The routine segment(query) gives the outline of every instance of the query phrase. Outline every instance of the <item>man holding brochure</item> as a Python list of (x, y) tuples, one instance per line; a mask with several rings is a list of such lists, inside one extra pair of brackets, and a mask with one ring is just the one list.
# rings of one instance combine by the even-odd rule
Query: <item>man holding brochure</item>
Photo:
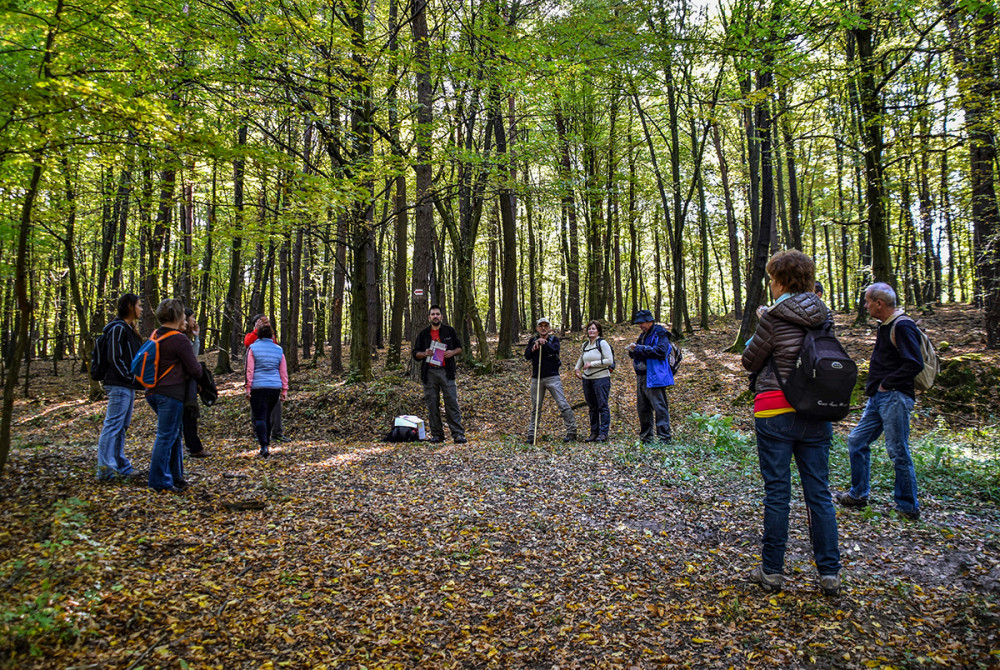
[(444, 430), (440, 415), (440, 399), (443, 395), (446, 419), (453, 439), (456, 444), (466, 443), (460, 409), (458, 404), (455, 377), (456, 366), (454, 357), (462, 353), (462, 347), (456, 331), (451, 327), (442, 323), (442, 314), (439, 305), (432, 305), (429, 312), (430, 325), (418, 334), (413, 345), (413, 358), (421, 362), (421, 380), (423, 384), (424, 398), (428, 413), (428, 421), (431, 434), (430, 442), (442, 442), (444, 438)]

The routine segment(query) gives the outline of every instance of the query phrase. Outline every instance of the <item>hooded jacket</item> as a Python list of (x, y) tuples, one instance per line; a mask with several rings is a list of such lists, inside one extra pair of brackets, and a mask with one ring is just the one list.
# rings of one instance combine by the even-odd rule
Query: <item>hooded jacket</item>
[(782, 379), (787, 379), (794, 368), (805, 336), (805, 329), (817, 327), (828, 321), (832, 324), (832, 315), (819, 297), (812, 293), (796, 293), (769, 308), (761, 318), (754, 334), (742, 356), (743, 367), (752, 372), (757, 372), (756, 392), (781, 391), (780, 386), (768, 361), (772, 354)]
[(663, 325), (656, 323), (647, 331), (639, 335), (634, 351), (627, 352), (633, 360), (633, 368), (637, 376), (646, 375), (646, 388), (655, 388), (673, 386), (674, 380), (667, 358), (671, 346), (669, 333)]

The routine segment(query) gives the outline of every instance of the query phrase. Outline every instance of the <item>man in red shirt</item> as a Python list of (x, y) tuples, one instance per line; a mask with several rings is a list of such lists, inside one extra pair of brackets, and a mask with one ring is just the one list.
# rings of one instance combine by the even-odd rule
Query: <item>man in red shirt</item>
[[(279, 401), (274, 407), (271, 416), (272, 431), (271, 442), (285, 442), (282, 423), (282, 402)], [(253, 320), (253, 329), (245, 335), (244, 342), (244, 346), (247, 348), (258, 340), (257, 331), (261, 326), (271, 326), (268, 316), (264, 314), (257, 314)], [(273, 341), (277, 342), (277, 338), (274, 336)]]

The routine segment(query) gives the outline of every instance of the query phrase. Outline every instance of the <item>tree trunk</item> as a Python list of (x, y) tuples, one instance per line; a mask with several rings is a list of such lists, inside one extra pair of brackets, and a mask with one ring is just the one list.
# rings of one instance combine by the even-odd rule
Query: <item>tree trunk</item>
[(238, 317), (240, 310), (242, 264), (241, 259), (242, 239), (241, 234), (244, 223), (244, 193), (245, 159), (242, 153), (247, 141), (248, 127), (245, 123), (239, 127), (237, 135), (237, 153), (233, 162), (234, 174), (234, 225), (231, 245), (229, 274), (227, 292), (223, 314), (219, 353), (216, 365), (216, 374), (227, 374), (232, 372), (231, 357), (239, 354), (232, 347), (234, 335), (237, 331)]
[[(15, 274), (14, 289), (19, 319), (14, 346), (4, 386), (4, 392), (0, 414), (0, 477), (2, 477), (9, 454), (11, 441), (11, 432), (14, 398), (20, 370), (20, 363), (28, 347), (29, 329), (33, 307), (28, 294), (28, 243), (32, 222), (32, 210), (39, 191), (39, 184), (43, 168), (41, 151), (37, 151), (32, 157), (33, 161), (31, 174), (22, 205), (15, 264)], [(49, 60), (54, 32), (50, 31), (45, 58), (46, 66)], [(63, 2), (59, 0), (56, 12), (56, 25), (62, 10)]]
[[(413, 4), (414, 10), (410, 23), (414, 47), (414, 66), (417, 89), (417, 102), (415, 131), (416, 159), (414, 164), (415, 182), (414, 239), (412, 267), (412, 287), (410, 308), (411, 320), (410, 342), (415, 341), (417, 333), (425, 327), (428, 310), (435, 234), (433, 216), (434, 208), (431, 191), (432, 187), (432, 150), (433, 92), (426, 8), (427, 3), (419, 1)], [(408, 356), (411, 380), (417, 381), (420, 377), (420, 367)]]

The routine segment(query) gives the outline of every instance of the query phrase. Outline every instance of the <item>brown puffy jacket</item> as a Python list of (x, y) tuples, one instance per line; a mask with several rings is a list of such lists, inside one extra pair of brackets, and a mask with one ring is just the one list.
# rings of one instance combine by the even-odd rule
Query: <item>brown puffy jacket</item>
[(772, 353), (783, 380), (787, 379), (794, 368), (805, 334), (804, 328), (814, 328), (832, 319), (830, 312), (819, 297), (812, 293), (796, 293), (770, 308), (761, 318), (751, 340), (742, 355), (742, 363), (745, 369), (759, 373), (756, 386), (756, 393), (781, 390), (768, 361)]

